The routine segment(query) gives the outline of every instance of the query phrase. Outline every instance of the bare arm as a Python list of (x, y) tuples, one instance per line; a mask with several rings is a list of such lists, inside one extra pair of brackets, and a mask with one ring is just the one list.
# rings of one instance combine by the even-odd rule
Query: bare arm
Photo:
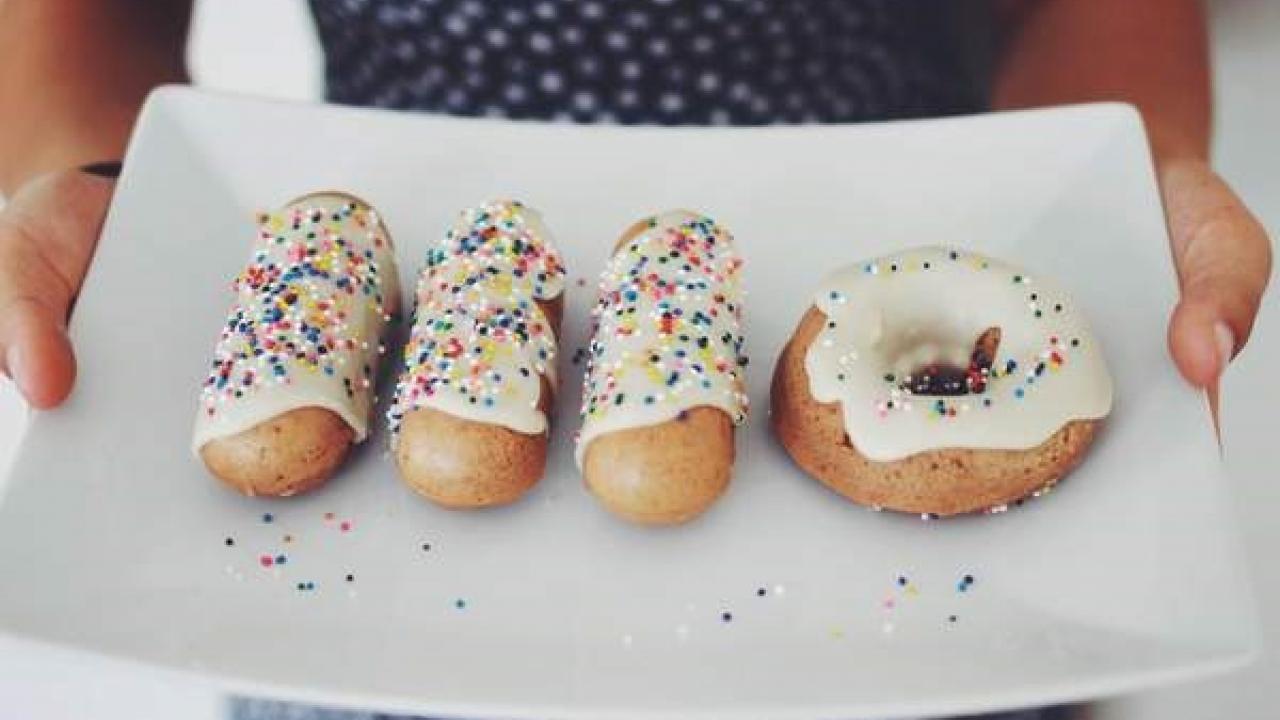
[(1226, 364), (1247, 340), (1270, 274), (1270, 243), (1262, 227), (1208, 163), (1211, 126), (1211, 95), (1206, 20), (1201, 2), (1194, 0), (1006, 0), (999, 6), (1004, 20), (1005, 41), (993, 89), (993, 102), (998, 109), (1099, 100), (1123, 100), (1137, 105), (1144, 118), (1155, 157), (1183, 296), (1168, 327), (1170, 349), (1183, 375), (1195, 385), (1213, 389)]
[(187, 0), (0, 0), (0, 193), (11, 195), (23, 182), (45, 172), (122, 156), (133, 121), (148, 90), (161, 83), (185, 80), (184, 50), (191, 3)]

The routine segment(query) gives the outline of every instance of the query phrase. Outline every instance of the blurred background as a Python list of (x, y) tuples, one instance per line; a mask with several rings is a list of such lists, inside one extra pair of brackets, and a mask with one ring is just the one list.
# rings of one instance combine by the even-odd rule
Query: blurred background
[[(1230, 481), (1237, 484), (1246, 543), (1263, 612), (1267, 649), (1258, 665), (1226, 678), (1099, 703), (1080, 713), (1098, 720), (1186, 720), (1206, 718), (1265, 719), (1280, 717), (1280, 576), (1280, 562), (1269, 554), (1280, 549), (1280, 524), (1273, 519), (1280, 506), (1280, 478), (1274, 470), (1275, 408), (1280, 400), (1276, 370), (1280, 365), (1280, 290), (1273, 279), (1272, 290), (1258, 320), (1253, 341), (1228, 372), (1223, 387), (1222, 430)], [(1243, 197), (1275, 239), (1280, 230), (1280, 0), (1209, 0), (1217, 107), (1215, 151), (1216, 167)], [(198, 0), (188, 58), (195, 84), (208, 89), (302, 101), (321, 99), (323, 62), (305, 0)], [(0, 717), (34, 720), (125, 720), (180, 717), (189, 720), (222, 720), (221, 698), (207, 689), (180, 682), (157, 682), (156, 675), (125, 666), (78, 663), (73, 667), (59, 657), (0, 657)], [(0, 470), (6, 467), (24, 426), (27, 412), (7, 381), (0, 378)]]

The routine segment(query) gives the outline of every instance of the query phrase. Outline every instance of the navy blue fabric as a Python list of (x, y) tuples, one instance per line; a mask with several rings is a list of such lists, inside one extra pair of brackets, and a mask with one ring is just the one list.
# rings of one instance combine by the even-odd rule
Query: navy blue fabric
[(953, 114), (981, 109), (984, 101), (971, 78), (964, 76), (963, 42), (953, 3), (924, 0), (310, 0), (326, 57), (327, 96), (332, 102), (455, 114), (638, 124), (750, 124), (853, 121)]

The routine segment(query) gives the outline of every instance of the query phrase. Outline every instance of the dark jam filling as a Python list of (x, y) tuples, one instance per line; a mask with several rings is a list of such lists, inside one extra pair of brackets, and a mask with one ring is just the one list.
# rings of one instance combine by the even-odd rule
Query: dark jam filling
[(908, 379), (900, 386), (914, 395), (931, 396), (954, 396), (983, 393), (986, 389), (999, 344), (1001, 332), (998, 327), (989, 327), (976, 339), (968, 367), (939, 363), (932, 363), (913, 370)]

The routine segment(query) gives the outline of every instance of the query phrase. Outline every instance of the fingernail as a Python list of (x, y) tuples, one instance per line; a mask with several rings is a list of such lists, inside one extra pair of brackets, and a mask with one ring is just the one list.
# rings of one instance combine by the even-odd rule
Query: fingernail
[(1233, 356), (1235, 349), (1235, 337), (1233, 331), (1225, 322), (1220, 321), (1215, 324), (1214, 329), (1215, 337), (1218, 348), (1220, 361), (1219, 374), (1225, 371)]
[(13, 345), (6, 349), (5, 358), (5, 367), (7, 374), (12, 381), (20, 388), (22, 384), (21, 354), (17, 345)]

